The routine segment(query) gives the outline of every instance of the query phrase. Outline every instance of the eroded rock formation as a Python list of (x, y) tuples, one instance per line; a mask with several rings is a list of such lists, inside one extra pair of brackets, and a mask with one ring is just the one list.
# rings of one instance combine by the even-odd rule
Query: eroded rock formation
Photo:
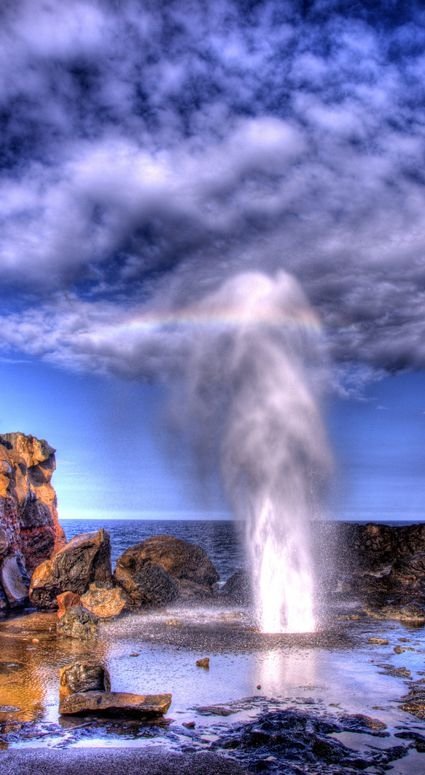
[(0, 608), (4, 609), (21, 605), (26, 601), (28, 594), (29, 573), (41, 562), (50, 556), (52, 552), (62, 546), (65, 540), (63, 531), (58, 520), (56, 494), (50, 480), (56, 467), (55, 451), (46, 441), (20, 433), (0, 434)]

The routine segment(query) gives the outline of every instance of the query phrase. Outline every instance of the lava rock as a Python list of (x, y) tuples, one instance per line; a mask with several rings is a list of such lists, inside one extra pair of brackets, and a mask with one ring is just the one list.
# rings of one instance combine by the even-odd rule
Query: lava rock
[(59, 695), (61, 700), (72, 694), (79, 693), (84, 693), (90, 691), (99, 691), (110, 692), (111, 686), (109, 671), (101, 664), (95, 661), (87, 660), (80, 661), (76, 661), (69, 665), (65, 666), (60, 670)]
[(88, 591), (81, 597), (81, 604), (98, 618), (103, 619), (107, 619), (117, 617), (123, 612), (127, 605), (127, 599), (120, 587), (106, 588), (97, 586), (96, 584), (91, 584)]
[(129, 600), (129, 605), (137, 607), (143, 606), (158, 607), (166, 605), (174, 600), (178, 597), (178, 587), (168, 573), (165, 572), (161, 566), (151, 562), (147, 562), (139, 566), (132, 563), (125, 567), (124, 564), (118, 565), (115, 571), (115, 580), (123, 589), (127, 595)]
[(228, 579), (222, 588), (221, 595), (240, 605), (248, 605), (251, 600), (251, 588), (249, 576), (247, 572), (242, 570), (238, 570)]
[[(115, 581), (124, 588), (134, 604), (164, 605), (179, 596), (185, 599), (212, 595), (214, 585), (219, 578), (217, 571), (202, 548), (186, 541), (171, 536), (161, 535), (146, 540), (126, 550), (118, 560), (115, 572)], [(155, 587), (159, 589), (155, 595)]]
[(43, 609), (55, 608), (57, 604), (56, 597), (63, 592), (70, 591), (81, 595), (88, 590), (90, 583), (95, 582), (101, 586), (112, 586), (109, 533), (102, 529), (94, 533), (83, 534), (76, 536), (51, 558), (37, 567), (32, 575), (30, 589), (30, 599), (33, 605)]
[(21, 557), (18, 553), (3, 560), (0, 571), (0, 581), (9, 605), (13, 608), (23, 606), (28, 601), (29, 579)]
[(97, 619), (93, 614), (86, 610), (80, 605), (69, 608), (57, 623), (57, 631), (58, 635), (83, 641), (91, 640), (97, 636), (98, 629), (97, 624)]
[(71, 694), (62, 698), (59, 705), (59, 712), (63, 715), (74, 715), (90, 713), (95, 713), (101, 715), (116, 715), (120, 716), (127, 715), (145, 718), (152, 718), (163, 716), (168, 710), (171, 704), (172, 694), (140, 695), (128, 693), (95, 691), (88, 691), (80, 693)]

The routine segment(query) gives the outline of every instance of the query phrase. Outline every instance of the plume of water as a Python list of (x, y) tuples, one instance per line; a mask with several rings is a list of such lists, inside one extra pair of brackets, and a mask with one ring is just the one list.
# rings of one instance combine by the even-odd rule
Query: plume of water
[(203, 318), (211, 323), (198, 338), (189, 360), (188, 375), (190, 416), (196, 418), (198, 441), (218, 453), (225, 486), (236, 516), (244, 521), (248, 562), (251, 574), (256, 621), (262, 632), (304, 632), (314, 630), (314, 575), (308, 523), (317, 513), (330, 462), (319, 402), (324, 360), (319, 323), (296, 280), (282, 271), (273, 278), (257, 272), (236, 275), (203, 300), (200, 306)]

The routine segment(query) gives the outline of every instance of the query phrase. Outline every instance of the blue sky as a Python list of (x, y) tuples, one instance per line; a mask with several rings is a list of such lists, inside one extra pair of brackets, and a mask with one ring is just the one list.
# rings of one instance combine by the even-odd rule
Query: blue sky
[[(197, 471), (188, 447), (168, 432), (164, 404), (164, 390), (111, 378), (70, 374), (51, 366), (30, 361), (16, 364), (2, 363), (0, 431), (20, 430), (44, 437), (57, 448), (57, 471), (54, 478), (62, 517), (149, 518), (222, 518), (227, 509), (218, 481), (196, 485)], [(423, 519), (425, 498), (425, 371), (387, 378), (370, 386), (362, 399), (333, 398), (328, 407), (329, 432), (335, 457), (334, 494), (329, 512), (336, 518), (357, 519)]]
[[(3, 430), (22, 430), (46, 437), (60, 451), (57, 484), (63, 514), (220, 511), (225, 507), (216, 481), (198, 483), (224, 439), (231, 489), (239, 480), (264, 481), (268, 459), (275, 464), (275, 482), (284, 480), (286, 441), (317, 475), (323, 446), (320, 422), (308, 393), (325, 390), (329, 409), (327, 424), (336, 462), (334, 512), (350, 516), (423, 516), (423, 384), (425, 368), (425, 121), (425, 10), (422, 3), (397, 0), (355, 3), (350, 0), (235, 0), (104, 1), (6, 0), (0, 7), (0, 345)], [(257, 429), (265, 447), (245, 449)]]

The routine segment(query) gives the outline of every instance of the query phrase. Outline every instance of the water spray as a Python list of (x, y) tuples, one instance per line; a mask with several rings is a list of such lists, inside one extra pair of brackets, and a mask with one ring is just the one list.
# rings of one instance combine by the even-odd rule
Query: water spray
[(190, 416), (197, 419), (198, 442), (214, 446), (218, 453), (225, 487), (236, 517), (244, 521), (247, 558), (251, 576), (256, 624), (262, 632), (307, 632), (315, 630), (314, 601), (315, 582), (310, 539), (310, 521), (318, 513), (323, 485), (329, 469), (330, 461), (319, 401), (324, 359), (320, 324), (296, 280), (282, 271), (275, 278), (256, 272), (238, 275), (228, 280), (214, 293), (206, 297), (193, 312), (193, 318), (207, 323), (192, 350), (187, 376), (189, 389), (188, 404)]

